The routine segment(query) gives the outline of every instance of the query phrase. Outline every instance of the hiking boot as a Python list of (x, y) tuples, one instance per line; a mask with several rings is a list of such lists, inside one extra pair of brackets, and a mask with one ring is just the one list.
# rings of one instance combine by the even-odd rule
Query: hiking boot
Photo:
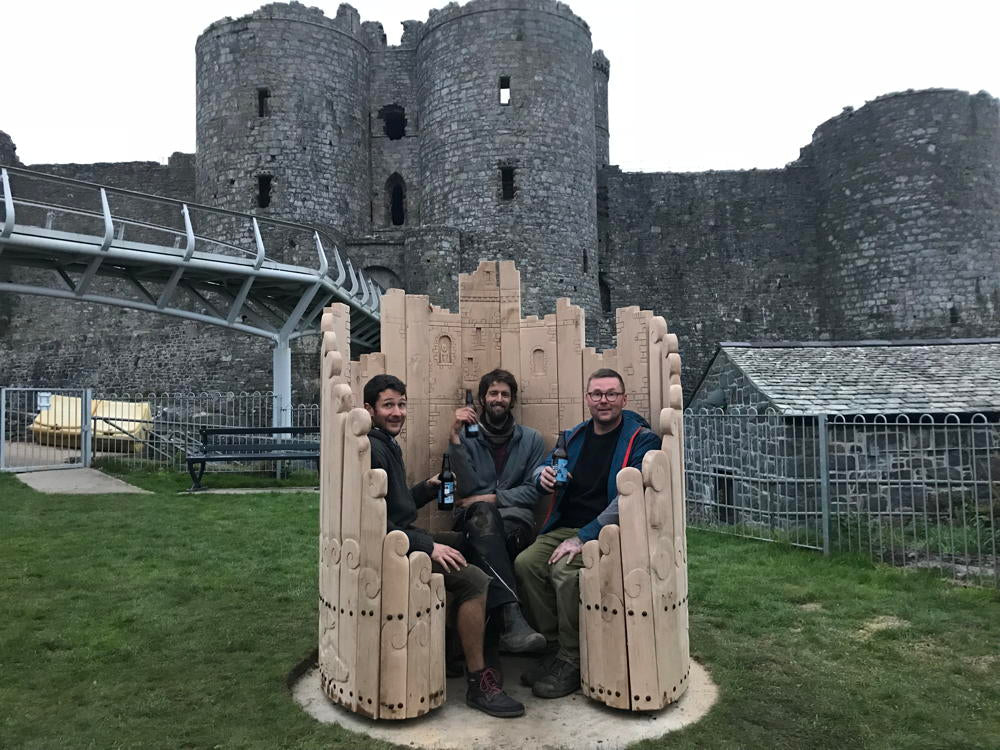
[(572, 664), (556, 657), (548, 674), (537, 679), (532, 686), (532, 691), (535, 696), (543, 698), (559, 698), (575, 692), (580, 686), (580, 671), (578, 665)]
[(494, 717), (505, 718), (521, 717), (524, 713), (524, 705), (505, 694), (499, 683), (496, 672), (493, 668), (487, 667), (480, 671), (469, 673), (467, 677), (468, 690), (466, 696), (466, 704)]
[(547, 644), (544, 636), (533, 629), (525, 619), (517, 603), (510, 603), (501, 607), (503, 624), (503, 631), (500, 637), (499, 645), (501, 650), (508, 653), (516, 653), (537, 652), (543, 650)]
[(556, 659), (556, 654), (554, 652), (542, 658), (526, 671), (519, 676), (521, 684), (531, 688), (538, 680), (549, 674)]

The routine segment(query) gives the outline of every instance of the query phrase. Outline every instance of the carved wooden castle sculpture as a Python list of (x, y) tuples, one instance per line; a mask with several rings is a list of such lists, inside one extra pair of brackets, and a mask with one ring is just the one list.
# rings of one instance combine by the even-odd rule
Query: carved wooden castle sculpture
[[(407, 555), (409, 541), (401, 531), (386, 532), (385, 473), (369, 468), (369, 415), (362, 407), (362, 387), (373, 375), (388, 371), (407, 383), (408, 419), (400, 440), (411, 484), (435, 473), (447, 443), (453, 411), (463, 403), (464, 389), (476, 390), (481, 375), (498, 366), (513, 372), (520, 385), (517, 420), (540, 431), (551, 449), (558, 431), (583, 420), (586, 375), (603, 366), (622, 373), (631, 408), (647, 419), (662, 438), (662, 449), (646, 455), (641, 472), (630, 467), (619, 471), (620, 525), (605, 526), (598, 539), (585, 544), (581, 583), (581, 668), (583, 693), (610, 706), (638, 711), (659, 709), (677, 700), (687, 687), (689, 671), (686, 544), (683, 495), (682, 402), (678, 345), (663, 319), (634, 307), (617, 310), (617, 350), (599, 352), (584, 346), (584, 311), (560, 298), (554, 315), (521, 317), (520, 277), (512, 262), (482, 262), (475, 273), (461, 275), (459, 314), (430, 305), (427, 297), (390, 289), (382, 299), (381, 352), (349, 361), (349, 312), (342, 304), (328, 308), (323, 315), (319, 632), (319, 663), (324, 693), (353, 712), (380, 719), (415, 718), (445, 701), (444, 649), (446, 605), (442, 575), (431, 573), (431, 561), (424, 552)], [(416, 524), (429, 529), (450, 528), (450, 516), (430, 506), (423, 508)]]

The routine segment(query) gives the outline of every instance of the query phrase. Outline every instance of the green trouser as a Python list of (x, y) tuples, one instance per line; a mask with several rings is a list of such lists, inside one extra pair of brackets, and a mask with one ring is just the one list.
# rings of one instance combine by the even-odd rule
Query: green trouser
[(536, 538), (532, 544), (515, 558), (515, 569), (522, 601), (528, 618), (537, 631), (544, 635), (550, 645), (558, 643), (559, 648), (558, 657), (572, 664), (579, 665), (579, 571), (583, 566), (582, 555), (578, 554), (568, 564), (566, 556), (550, 566), (548, 559), (561, 542), (576, 535), (579, 529), (573, 528), (557, 528)]

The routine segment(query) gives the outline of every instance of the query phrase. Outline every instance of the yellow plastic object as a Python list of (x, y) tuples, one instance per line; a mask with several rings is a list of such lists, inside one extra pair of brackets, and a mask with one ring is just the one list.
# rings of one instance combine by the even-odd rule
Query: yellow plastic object
[[(152, 424), (150, 403), (146, 402), (134, 402), (95, 400), (92, 405), (94, 448), (107, 451), (142, 452), (142, 443), (150, 433)], [(51, 395), (48, 408), (41, 410), (29, 427), (36, 442), (63, 447), (77, 447), (80, 441), (82, 406), (82, 398), (60, 395)]]

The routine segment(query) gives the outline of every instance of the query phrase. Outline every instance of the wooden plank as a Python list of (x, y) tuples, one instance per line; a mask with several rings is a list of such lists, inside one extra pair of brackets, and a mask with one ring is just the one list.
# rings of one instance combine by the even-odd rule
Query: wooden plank
[(688, 588), (686, 526), (686, 505), (684, 496), (686, 489), (686, 481), (684, 470), (683, 394), (680, 382), (680, 357), (675, 353), (671, 353), (671, 384), (669, 394), (669, 403), (673, 413), (674, 434), (676, 438), (672, 447), (673, 469), (671, 475), (676, 524), (675, 535), (675, 545), (679, 551), (675, 556), (679, 568), (677, 572), (678, 584), (679, 636), (682, 662), (689, 667), (685, 673), (685, 680), (689, 670), (690, 658), (688, 632)]
[[(520, 332), (521, 326), (521, 295), (520, 274), (512, 261), (500, 261), (499, 265), (501, 349), (500, 354), (500, 366), (511, 373), (520, 387), (522, 380)], [(516, 421), (522, 422), (521, 404), (520, 399), (514, 404), (513, 411)]]
[[(559, 422), (559, 392), (556, 320), (554, 315), (549, 315), (541, 320), (535, 316), (530, 316), (522, 321), (520, 338), (521, 342), (522, 379), (520, 385), (523, 424), (540, 431), (548, 451), (552, 449), (561, 426)], [(567, 428), (574, 425), (562, 425)]]
[(558, 363), (557, 367), (559, 414), (559, 424), (564, 430), (580, 422), (584, 417), (583, 400), (582, 361), (585, 335), (584, 326), (584, 314), (582, 308), (571, 304), (568, 298), (559, 298), (556, 305), (557, 349)]
[(427, 426), (429, 418), (430, 333), (429, 328), (430, 307), (427, 295), (406, 295), (405, 302), (406, 326), (406, 370), (403, 378), (407, 388), (407, 426), (409, 435), (404, 453), (408, 484), (412, 485), (430, 475)]
[(642, 474), (637, 468), (625, 467), (618, 472), (616, 481), (619, 494), (620, 531), (627, 648), (629, 693), (632, 711), (653, 710), (661, 706), (656, 660), (650, 658), (656, 651), (658, 645), (655, 637), (652, 586), (650, 575), (649, 540), (649, 527), (647, 522)]
[(406, 555), (409, 545), (408, 537), (401, 531), (395, 530), (388, 533), (383, 541), (382, 584), (381, 646), (379, 657), (379, 718), (401, 719), (406, 717), (407, 669), (407, 621), (409, 590), (409, 563)]
[[(352, 403), (352, 395), (349, 387), (342, 383), (337, 383), (328, 388), (327, 408), (322, 418), (321, 429), (321, 466), (320, 470), (321, 504), (321, 533), (339, 541), (341, 537), (341, 531), (343, 480), (343, 450), (347, 419)], [(338, 353), (330, 353), (327, 360), (339, 358)]]
[(644, 499), (649, 530), (648, 547), (653, 608), (653, 621), (657, 648), (655, 652), (661, 706), (677, 700), (680, 678), (683, 673), (677, 639), (677, 607), (676, 572), (673, 551), (673, 524), (670, 494), (670, 462), (668, 454), (661, 450), (646, 452), (643, 462)]
[(666, 395), (662, 374), (666, 353), (665, 338), (667, 334), (667, 327), (665, 319), (661, 316), (655, 316), (650, 319), (649, 326), (649, 352), (648, 356), (649, 370), (648, 382), (649, 386), (650, 418), (650, 423), (657, 435), (661, 435), (659, 425), (659, 414), (664, 405)]
[(387, 475), (383, 469), (369, 469), (364, 472), (361, 516), (359, 594), (359, 607), (356, 664), (356, 676), (357, 712), (372, 718), (378, 718), (379, 700), (379, 661), (376, 657), (380, 650), (381, 628), (381, 592), (382, 540), (386, 533), (386, 507)]
[[(582, 552), (583, 568), (580, 572), (581, 612), (580, 620), (581, 640), (581, 680), (584, 694), (596, 700), (604, 702), (605, 686), (603, 664), (603, 623), (601, 613), (600, 570), (599, 565), (600, 549), (598, 540), (592, 540), (584, 544)], [(584, 666), (584, 657), (586, 653), (586, 666)]]
[(429, 700), (431, 709), (439, 707), (445, 702), (446, 694), (445, 635), (447, 615), (446, 604), (446, 594), (443, 575), (439, 573), (432, 573), (430, 586), (431, 594), (430, 657), (429, 676)]
[(599, 537), (600, 548), (599, 571), (600, 576), (603, 662), (602, 667), (605, 703), (613, 707), (625, 709), (630, 709), (630, 696), (628, 690), (628, 661), (626, 647), (626, 633), (623, 594), (620, 530), (617, 525), (611, 524), (602, 528)]
[(364, 474), (370, 470), (370, 444), (367, 434), (371, 427), (371, 417), (365, 409), (355, 408), (348, 413), (344, 442), (343, 489), (341, 524), (340, 601), (338, 609), (339, 621), (338, 649), (349, 668), (340, 702), (354, 711), (357, 705), (356, 666), (359, 608), (361, 511)]
[(353, 362), (351, 372), (351, 386), (355, 405), (364, 407), (363, 393), (364, 387), (371, 378), (378, 374), (386, 373), (386, 364), (385, 354), (381, 352), (360, 355), (359, 362)]
[[(381, 350), (385, 357), (385, 373), (394, 375), (405, 382), (407, 366), (406, 335), (406, 296), (402, 290), (391, 289), (382, 297), (381, 318)], [(404, 424), (402, 431), (396, 438), (404, 457), (408, 455), (406, 449), (408, 425)]]
[(462, 336), (463, 385), (475, 393), (480, 376), (500, 366), (501, 337), (500, 326), (500, 290), (497, 263), (492, 261), (481, 261), (473, 274), (459, 274), (459, 310), (461, 318)]
[(649, 390), (648, 377), (649, 373), (648, 356), (648, 321), (651, 315), (648, 311), (642, 311), (636, 306), (617, 309), (616, 314), (617, 346), (619, 362), (618, 370), (623, 377), (628, 398), (628, 407), (649, 421)]
[[(350, 309), (348, 305), (341, 303), (334, 303), (324, 309), (321, 318), (321, 329), (324, 333), (324, 339), (320, 354), (325, 357), (326, 351), (339, 351), (344, 366), (338, 376), (338, 382), (351, 383), (350, 336)], [(326, 333), (331, 333), (335, 336), (331, 345), (327, 343)]]
[[(429, 416), (427, 423), (429, 449), (429, 462), (428, 471), (424, 478), (439, 471), (442, 457), (447, 448), (455, 409), (464, 403), (461, 350), (462, 332), (460, 315), (432, 306), (429, 320), (431, 348), (429, 388)], [(452, 513), (437, 511), (434, 503), (426, 506), (428, 521), (424, 527), (432, 531), (451, 530), (453, 522)]]
[(410, 718), (422, 715), (429, 710), (431, 592), (430, 591), (431, 569), (431, 559), (426, 553), (417, 551), (409, 555), (409, 579), (406, 696), (406, 717)]

